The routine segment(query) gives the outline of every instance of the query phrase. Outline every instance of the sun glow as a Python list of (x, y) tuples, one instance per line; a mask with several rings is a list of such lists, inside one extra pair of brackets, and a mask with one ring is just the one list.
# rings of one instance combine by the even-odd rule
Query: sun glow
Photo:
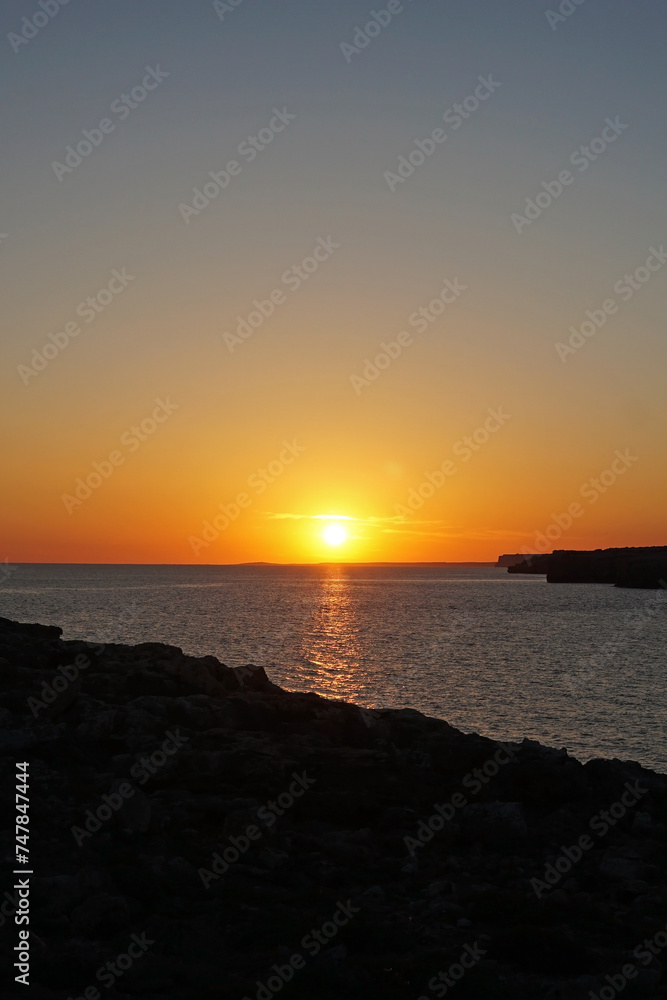
[(347, 531), (341, 524), (333, 523), (328, 525), (323, 532), (322, 537), (327, 544), (333, 546), (338, 546), (347, 540)]

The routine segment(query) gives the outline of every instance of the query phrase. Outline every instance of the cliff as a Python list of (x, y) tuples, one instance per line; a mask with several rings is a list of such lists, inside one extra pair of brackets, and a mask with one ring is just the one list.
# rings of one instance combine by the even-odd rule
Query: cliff
[(509, 573), (546, 573), (548, 583), (603, 583), (623, 587), (655, 589), (667, 584), (667, 546), (651, 547), (597, 549), (593, 551), (555, 550), (552, 554), (527, 556), (525, 562), (508, 566)]
[[(18, 988), (7, 961), (3, 997), (157, 1000), (267, 1000), (285, 986), (285, 998), (414, 1000), (443, 995), (444, 983), (457, 984), (456, 997), (513, 1000), (584, 998), (632, 964), (634, 996), (667, 997), (661, 947), (655, 944), (667, 921), (667, 778), (630, 762), (595, 760), (586, 764), (529, 740), (503, 745), (409, 710), (367, 712), (354, 705), (281, 690), (256, 666), (230, 670), (211, 656), (193, 657), (165, 644), (97, 645), (62, 640), (60, 629), (0, 620), (2, 783), (5, 804), (13, 793), (17, 762), (29, 764), (30, 904), (30, 989)], [(7, 956), (17, 941), (14, 913), (25, 906), (16, 891), (13, 809), (5, 805), (5, 886), (0, 915)]]
[(523, 556), (523, 561), (515, 563), (508, 566), (508, 573), (527, 574), (546, 574), (549, 565), (550, 555), (536, 554)]
[(504, 554), (500, 555), (495, 565), (497, 567), (509, 567), (524, 562), (526, 558), (526, 556), (522, 554)]

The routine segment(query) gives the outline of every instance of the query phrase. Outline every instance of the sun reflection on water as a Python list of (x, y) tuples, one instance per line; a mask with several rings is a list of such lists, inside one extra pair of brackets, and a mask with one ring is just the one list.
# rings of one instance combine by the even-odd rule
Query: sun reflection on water
[(313, 668), (308, 671), (313, 682), (313, 688), (332, 697), (353, 700), (351, 693), (356, 691), (360, 683), (359, 669), (371, 653), (363, 634), (364, 630), (358, 606), (352, 595), (355, 591), (345, 573), (344, 567), (331, 566), (322, 580), (318, 599), (302, 636), (300, 650), (301, 658)]

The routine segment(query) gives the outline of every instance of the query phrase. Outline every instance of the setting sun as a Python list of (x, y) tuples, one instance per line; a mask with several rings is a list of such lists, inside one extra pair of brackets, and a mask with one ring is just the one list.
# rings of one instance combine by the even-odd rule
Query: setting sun
[(332, 546), (338, 546), (347, 540), (347, 533), (345, 529), (341, 524), (333, 523), (324, 530), (322, 537), (326, 543)]

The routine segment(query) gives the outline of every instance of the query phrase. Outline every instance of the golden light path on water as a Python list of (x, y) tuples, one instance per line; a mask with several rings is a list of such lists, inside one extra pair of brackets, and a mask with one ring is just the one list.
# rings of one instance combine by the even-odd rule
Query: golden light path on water
[(351, 692), (359, 693), (360, 669), (371, 653), (363, 635), (364, 626), (359, 616), (357, 602), (352, 599), (349, 581), (341, 572), (340, 567), (330, 566), (322, 582), (318, 605), (312, 615), (308, 630), (303, 635), (301, 646), (301, 656), (316, 667), (323, 686), (328, 690), (328, 696), (352, 701)]

